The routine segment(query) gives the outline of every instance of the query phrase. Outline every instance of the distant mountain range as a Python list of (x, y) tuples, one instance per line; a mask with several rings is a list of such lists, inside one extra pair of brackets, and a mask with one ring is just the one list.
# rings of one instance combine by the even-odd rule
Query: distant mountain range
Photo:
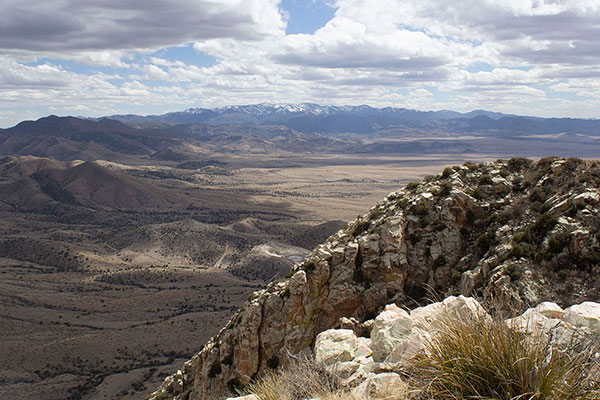
[(445, 110), (441, 111), (420, 111), (403, 108), (374, 108), (366, 105), (356, 106), (325, 106), (311, 103), (293, 104), (275, 104), (263, 103), (254, 105), (228, 106), (210, 109), (202, 108), (192, 108), (179, 112), (173, 112), (161, 115), (140, 116), (136, 115), (113, 115), (106, 118), (113, 119), (132, 124), (170, 123), (181, 124), (193, 124), (200, 123), (208, 125), (283, 125), (301, 132), (338, 133), (352, 132), (357, 133), (372, 132), (384, 127), (388, 127), (409, 122), (418, 122), (464, 118), (470, 119), (476, 117), (485, 116), (494, 121), (510, 115), (480, 110), (463, 113)]
[(151, 116), (117, 115), (95, 119), (50, 116), (34, 121), (26, 121), (8, 129), (0, 130), (0, 154), (47, 157), (65, 161), (76, 160), (94, 161), (99, 159), (117, 161), (140, 157), (148, 157), (158, 161), (173, 161), (180, 162), (209, 160), (216, 154), (285, 152), (290, 153), (373, 154), (445, 154), (449, 153), (536, 156), (551, 154), (565, 156), (600, 157), (600, 120), (590, 119), (524, 117), (480, 110), (464, 113), (449, 111), (419, 111), (400, 108), (375, 108), (368, 106), (327, 106), (305, 103), (296, 105), (288, 104), (265, 104), (223, 107), (211, 109), (195, 108), (184, 111)]
[(480, 110), (463, 113), (448, 110), (436, 111), (420, 111), (394, 107), (374, 108), (366, 105), (356, 106), (325, 106), (311, 103), (293, 104), (272, 104), (264, 103), (255, 105), (229, 106), (210, 109), (202, 108), (191, 108), (187, 110), (159, 115), (140, 116), (136, 115), (114, 115), (106, 117), (137, 126), (146, 126), (160, 124), (202, 124), (211, 126), (234, 125), (281, 125), (302, 133), (375, 133), (388, 130), (417, 129), (450, 132), (448, 133), (481, 132), (485, 131), (509, 134), (527, 134), (576, 133), (594, 135), (600, 135), (600, 120), (588, 119), (527, 117)]

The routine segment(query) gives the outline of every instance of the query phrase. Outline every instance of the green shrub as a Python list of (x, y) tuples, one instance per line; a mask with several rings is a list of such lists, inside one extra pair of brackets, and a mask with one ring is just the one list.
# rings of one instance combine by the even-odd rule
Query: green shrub
[(514, 246), (511, 252), (511, 255), (516, 258), (524, 258), (533, 259), (535, 256), (535, 248), (531, 245), (526, 243), (524, 244), (519, 244)]
[(410, 182), (406, 184), (405, 189), (411, 191), (419, 187), (420, 183), (415, 181), (416, 182)]
[(352, 232), (352, 236), (356, 238), (362, 234), (367, 231), (370, 225), (370, 221), (363, 219), (359, 219), (355, 224)]
[(522, 275), (522, 268), (519, 264), (513, 263), (512, 263), (507, 266), (507, 272), (512, 281), (516, 281), (520, 279)]
[(444, 169), (441, 176), (443, 179), (447, 179), (448, 178), (454, 173), (454, 169), (450, 167), (448, 167)]
[(407, 198), (402, 198), (398, 200), (397, 199), (396, 204), (397, 206), (403, 209), (406, 209), (407, 206), (409, 201)]
[(230, 354), (226, 356), (221, 360), (221, 364), (225, 365), (230, 366), (233, 364), (233, 354)]
[(410, 233), (407, 237), (409, 241), (413, 246), (417, 244), (420, 240), (419, 236), (413, 233)]
[(480, 177), (478, 182), (480, 186), (481, 185), (492, 185), (493, 183), (491, 176), (487, 174), (485, 174)]
[(448, 196), (450, 193), (452, 189), (452, 183), (447, 181), (441, 183), (440, 188), (438, 194), (438, 196)]
[(484, 196), (480, 189), (476, 188), (475, 187), (472, 191), (471, 189), (470, 195), (474, 198), (478, 200), (480, 200), (484, 198)]
[(592, 371), (595, 366), (592, 352), (577, 352), (551, 347), (547, 339), (540, 333), (529, 336), (508, 327), (501, 319), (452, 315), (443, 319), (425, 345), (424, 351), (413, 359), (410, 371), (416, 387), (421, 388), (421, 398), (440, 400), (464, 400), (468, 399), (491, 400), (595, 400), (600, 399)]
[(481, 251), (486, 252), (487, 252), (490, 247), (494, 244), (495, 244), (496, 236), (495, 232), (490, 230), (481, 235), (477, 240), (476, 245)]
[(557, 254), (561, 252), (565, 248), (570, 245), (572, 239), (570, 232), (562, 232), (549, 239), (548, 243), (549, 247), (549, 251), (553, 254)]
[(465, 162), (463, 165), (467, 167), (470, 171), (474, 171), (478, 169), (479, 168), (479, 164), (471, 162)]
[(541, 215), (531, 227), (533, 233), (539, 236), (544, 236), (549, 231), (558, 223), (557, 217), (550, 213), (545, 213)]
[(523, 230), (525, 231), (518, 232), (512, 236), (514, 241), (519, 242), (531, 243), (532, 239), (530, 230), (528, 229)]
[(532, 163), (532, 161), (528, 159), (524, 158), (512, 158), (507, 162), (507, 166), (510, 171), (515, 172), (519, 172), (525, 167), (529, 167)]
[(221, 365), (219, 362), (215, 362), (217, 363), (212, 364), (210, 368), (208, 373), (208, 377), (212, 379), (213, 378), (222, 373)]
[(546, 199), (546, 195), (544, 191), (540, 188), (534, 188), (531, 192), (529, 196), (529, 200), (533, 202), (544, 202)]
[(273, 356), (269, 357), (266, 363), (269, 368), (273, 369), (277, 369), (277, 368), (279, 365), (279, 358), (275, 355), (271, 355)]

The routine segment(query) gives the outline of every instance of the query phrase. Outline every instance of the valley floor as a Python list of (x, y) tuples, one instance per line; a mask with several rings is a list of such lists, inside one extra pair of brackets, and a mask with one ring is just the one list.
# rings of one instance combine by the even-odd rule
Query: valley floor
[[(324, 155), (270, 157), (260, 156), (222, 157), (227, 168), (182, 171), (168, 164), (151, 164), (148, 159), (129, 164), (98, 162), (107, 168), (192, 200), (187, 208), (168, 210), (132, 210), (103, 207), (95, 209), (54, 208), (51, 214), (43, 210), (4, 209), (0, 221), (0, 380), (0, 399), (138, 399), (156, 388), (164, 378), (197, 352), (208, 338), (215, 334), (252, 292), (284, 274), (294, 264), (348, 220), (366, 212), (377, 201), (412, 180), (439, 173), (445, 166), (464, 163), (465, 156), (392, 157)], [(470, 155), (469, 159), (482, 160), (487, 157)]]

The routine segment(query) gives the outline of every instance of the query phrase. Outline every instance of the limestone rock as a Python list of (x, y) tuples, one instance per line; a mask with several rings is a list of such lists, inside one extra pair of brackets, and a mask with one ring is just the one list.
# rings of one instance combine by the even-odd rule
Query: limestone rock
[(358, 344), (358, 340), (353, 331), (346, 329), (330, 329), (319, 334), (316, 339), (314, 352), (316, 362), (326, 366), (330, 366), (337, 362), (345, 362), (354, 359)]
[(407, 312), (393, 304), (386, 306), (384, 311), (375, 318), (375, 325), (371, 334), (373, 357), (374, 361), (381, 362), (410, 334), (412, 327), (412, 321), (410, 316)]
[(564, 313), (563, 319), (568, 322), (578, 327), (583, 327), (587, 328), (596, 335), (600, 336), (600, 304), (592, 302), (584, 302), (584, 303), (572, 306), (566, 309)]
[(407, 383), (403, 381), (399, 375), (395, 373), (389, 372), (390, 373), (373, 374), (369, 374), (367, 378), (357, 387), (352, 392), (353, 395), (360, 399), (365, 399), (369, 398), (374, 399), (404, 399), (408, 392), (408, 387)]

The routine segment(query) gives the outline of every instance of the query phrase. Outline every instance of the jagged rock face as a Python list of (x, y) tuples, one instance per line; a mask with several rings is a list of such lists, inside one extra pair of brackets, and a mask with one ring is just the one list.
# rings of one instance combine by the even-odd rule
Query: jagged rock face
[(522, 159), (448, 168), (439, 176), (426, 178), (424, 182), (412, 183), (378, 203), (368, 214), (350, 223), (314, 250), (310, 256), (295, 267), (287, 280), (272, 283), (265, 289), (254, 294), (219, 334), (208, 342), (203, 349), (176, 374), (166, 379), (164, 385), (150, 399), (196, 399), (219, 398), (230, 388), (243, 384), (268, 369), (285, 363), (287, 355), (310, 349), (320, 332), (340, 326), (340, 317), (352, 317), (359, 322), (371, 319), (390, 303), (409, 308), (424, 303), (429, 290), (441, 297), (460, 294), (478, 296), (499, 306), (523, 310), (529, 305), (550, 299), (564, 307), (586, 300), (599, 300), (600, 224), (600, 165), (596, 162), (550, 158), (534, 162)]

